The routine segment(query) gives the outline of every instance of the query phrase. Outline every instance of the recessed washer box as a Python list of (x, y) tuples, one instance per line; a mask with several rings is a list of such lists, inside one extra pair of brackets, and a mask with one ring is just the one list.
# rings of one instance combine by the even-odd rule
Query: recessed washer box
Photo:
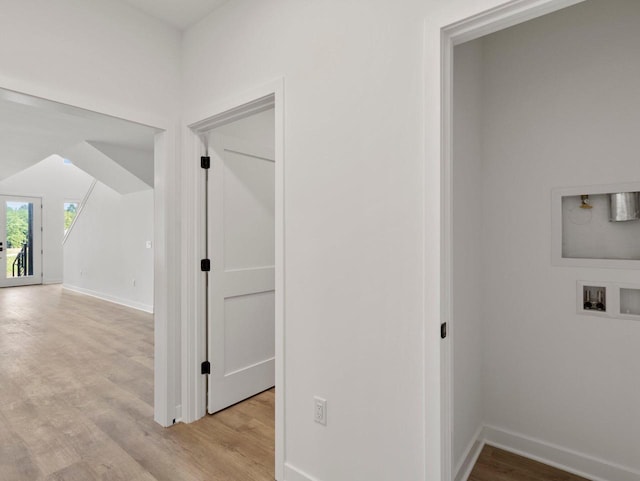
[[(638, 213), (640, 202), (640, 181), (605, 185), (590, 185), (552, 189), (552, 264), (558, 266), (627, 269), (640, 269), (640, 245), (637, 241), (640, 237), (640, 221)], [(634, 200), (636, 204), (620, 201), (628, 198)], [(632, 209), (632, 213), (627, 212)]]
[(620, 289), (620, 314), (624, 317), (636, 316), (640, 320), (640, 287), (636, 288), (622, 287)]
[(640, 321), (640, 285), (624, 283), (593, 281), (578, 281), (576, 292), (576, 308), (578, 314)]
[(606, 306), (607, 302), (606, 295), (607, 289), (605, 286), (589, 285), (584, 285), (582, 289), (583, 293), (583, 310), (589, 311), (606, 312), (607, 310)]

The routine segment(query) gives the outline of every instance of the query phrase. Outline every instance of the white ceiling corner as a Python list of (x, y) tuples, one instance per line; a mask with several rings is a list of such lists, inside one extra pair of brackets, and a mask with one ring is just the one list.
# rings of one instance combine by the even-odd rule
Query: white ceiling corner
[(183, 31), (194, 24), (228, 0), (122, 0), (137, 9), (151, 16), (161, 20)]

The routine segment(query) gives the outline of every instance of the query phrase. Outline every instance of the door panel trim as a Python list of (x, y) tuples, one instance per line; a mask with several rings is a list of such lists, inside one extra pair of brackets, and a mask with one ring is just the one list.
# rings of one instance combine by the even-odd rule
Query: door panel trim
[[(248, 90), (240, 92), (218, 99), (211, 104), (200, 105), (187, 113), (183, 133), (185, 140), (183, 158), (197, 158), (204, 153), (204, 145), (200, 136), (212, 128), (216, 122), (229, 118), (229, 114), (243, 115), (243, 108), (253, 109), (257, 100), (268, 98), (268, 108), (275, 107), (275, 156), (276, 162), (275, 189), (275, 289), (275, 320), (276, 340), (275, 349), (276, 419), (275, 426), (276, 436), (275, 463), (276, 479), (284, 480), (284, 464), (286, 448), (285, 431), (285, 394), (286, 389), (285, 362), (286, 317), (285, 300), (285, 226), (286, 222), (285, 201), (285, 181), (284, 128), (285, 82), (283, 77)], [(183, 219), (182, 239), (184, 248), (183, 269), (184, 276), (181, 344), (182, 360), (182, 421), (193, 422), (206, 414), (206, 397), (205, 376), (200, 375), (200, 364), (205, 358), (206, 346), (204, 340), (205, 324), (203, 304), (206, 293), (204, 273), (199, 271), (199, 263), (204, 251), (204, 175), (198, 162), (187, 162), (183, 167), (182, 184), (186, 209)]]

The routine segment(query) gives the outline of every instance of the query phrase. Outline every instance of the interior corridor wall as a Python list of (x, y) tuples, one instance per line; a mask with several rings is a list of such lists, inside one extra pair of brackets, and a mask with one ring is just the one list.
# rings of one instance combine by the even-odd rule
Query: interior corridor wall
[(144, 191), (123, 195), (103, 184), (98, 182), (90, 195), (64, 245), (64, 287), (153, 313), (153, 255), (152, 244), (147, 246), (147, 242), (153, 242), (153, 190), (149, 189)]
[(482, 119), (482, 45), (479, 40), (457, 46), (454, 51), (453, 90), (454, 94), (453, 113), (452, 190), (453, 203), (452, 230), (453, 234), (452, 255), (453, 265), (452, 290), (453, 388), (453, 471), (455, 475), (476, 441), (484, 422), (483, 399), (483, 341), (484, 335), (482, 281), (484, 273), (482, 267), (483, 250), (482, 241), (484, 225), (482, 203), (483, 196), (481, 123)]
[(64, 216), (63, 203), (69, 201), (81, 201), (91, 185), (92, 177), (71, 164), (65, 164), (62, 158), (56, 155), (52, 155), (38, 163), (0, 182), (0, 195), (16, 195), (41, 197), (43, 205), (42, 225), (43, 229), (43, 284), (62, 283), (63, 277), (63, 248), (62, 243), (64, 235)]
[[(314, 479), (322, 481), (387, 480), (419, 481), (424, 473), (422, 350), (421, 103), (421, 70), (423, 29), (422, 4), (414, 0), (403, 2), (403, 8), (385, 1), (319, 2), (240, 0), (226, 3), (184, 35), (185, 112), (202, 111), (233, 96), (284, 76), (285, 128), (285, 335), (286, 479)], [(313, 395), (327, 399), (328, 426), (313, 423)]]
[(172, 118), (179, 101), (180, 32), (121, 1), (106, 2), (98, 0), (56, 0), (17, 2), (9, 0), (1, 0), (2, 14), (0, 18), (0, 28), (3, 40), (0, 44), (0, 62), (3, 67), (0, 76), (0, 87), (11, 89), (110, 114), (145, 113), (151, 117)]
[[(285, 234), (285, 345), (286, 373), (285, 406), (287, 479), (314, 479), (323, 481), (439, 479), (440, 473), (440, 263), (440, 105), (441, 27), (505, 3), (501, 0), (410, 0), (397, 3), (380, 0), (304, 2), (293, 0), (236, 0), (224, 4), (185, 33), (183, 43), (184, 117), (198, 121), (237, 95), (278, 78), (284, 78)], [(328, 399), (329, 423), (326, 429), (313, 422), (313, 395)]]
[(640, 376), (640, 322), (602, 318), (576, 314), (576, 280), (640, 283), (638, 270), (556, 267), (551, 265), (551, 188), (581, 186), (640, 180), (638, 129), (640, 122), (640, 64), (637, 60), (640, 47), (640, 4), (634, 0), (590, 1), (484, 38), (483, 122), (484, 162), (483, 268), (482, 291), (485, 301), (485, 343), (484, 404), (487, 424), (579, 452), (640, 472), (639, 414), (640, 394), (636, 384)]

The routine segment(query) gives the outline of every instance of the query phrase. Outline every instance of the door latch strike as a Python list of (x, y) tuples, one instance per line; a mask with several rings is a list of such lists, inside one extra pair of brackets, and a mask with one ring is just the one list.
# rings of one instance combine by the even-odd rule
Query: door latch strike
[(447, 324), (446, 322), (441, 324), (441, 338), (444, 339), (447, 337)]
[(203, 361), (201, 365), (201, 374), (205, 375), (206, 374), (210, 374), (211, 372), (211, 366), (209, 361)]

